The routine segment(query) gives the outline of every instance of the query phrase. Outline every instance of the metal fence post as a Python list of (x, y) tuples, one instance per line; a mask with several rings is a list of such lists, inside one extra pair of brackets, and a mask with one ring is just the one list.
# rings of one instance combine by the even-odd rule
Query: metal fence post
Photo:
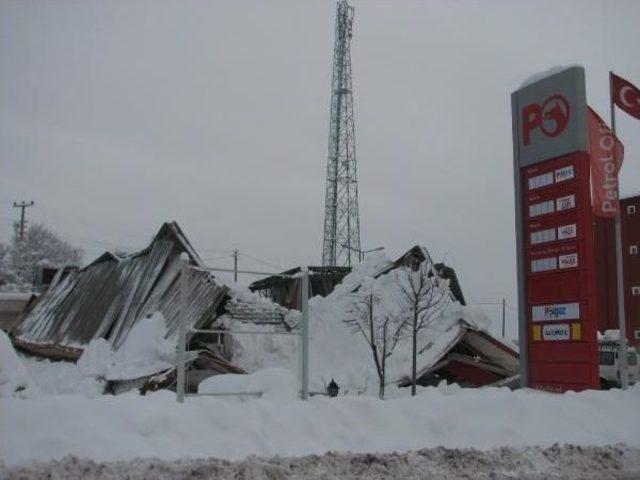
[(309, 289), (309, 276), (308, 267), (301, 267), (301, 273), (302, 273), (300, 286), (301, 290), (301, 314), (302, 318), (301, 333), (302, 337), (301, 342), (301, 396), (302, 400), (307, 400), (309, 395), (309, 378), (308, 374), (309, 366), (308, 361), (309, 351), (308, 353), (309, 345), (309, 309), (308, 305)]
[(176, 386), (177, 402), (182, 403), (184, 402), (186, 380), (185, 375), (186, 336), (187, 324), (188, 286), (189, 262), (186, 254), (182, 254), (180, 259), (181, 265), (179, 281), (180, 301), (180, 313), (178, 317), (178, 334), (176, 358), (177, 362), (177, 373)]

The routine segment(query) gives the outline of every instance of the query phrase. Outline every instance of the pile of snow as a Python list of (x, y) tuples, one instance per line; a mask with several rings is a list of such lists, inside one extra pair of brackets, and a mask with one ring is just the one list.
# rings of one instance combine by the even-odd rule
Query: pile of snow
[(77, 364), (70, 362), (53, 362), (47, 359), (24, 356), (22, 362), (39, 393), (46, 395), (60, 395), (79, 394), (89, 398), (102, 394), (108, 380), (128, 380), (137, 379), (172, 367), (175, 363), (175, 338), (165, 338), (166, 329), (164, 325), (165, 320), (161, 313), (157, 312), (150, 317), (140, 320), (133, 328), (123, 344), (116, 350), (104, 339), (92, 340), (84, 350)]
[(590, 391), (560, 395), (527, 390), (511, 391), (505, 388), (464, 389), (454, 388), (421, 388), (418, 396), (383, 400), (367, 396), (312, 397), (309, 401), (264, 398), (233, 402), (210, 396), (188, 397), (184, 404), (177, 404), (174, 392), (160, 391), (143, 396), (133, 393), (89, 399), (77, 395), (39, 396), (29, 399), (3, 398), (0, 431), (3, 435), (0, 459), (9, 466), (61, 458), (70, 455), (101, 461), (128, 460), (145, 456), (166, 459), (214, 457), (229, 459), (242, 459), (250, 455), (271, 456), (296, 456), (323, 453), (329, 451), (376, 452), (406, 451), (432, 447), (490, 449), (498, 447), (550, 446), (556, 443), (603, 446), (624, 443), (633, 447), (640, 447), (640, 417), (637, 413), (640, 402), (640, 385), (628, 390)]
[(13, 347), (9, 338), (5, 332), (0, 330), (0, 397), (23, 396), (28, 396), (34, 393), (35, 387), (27, 371), (21, 362)]
[(51, 361), (47, 359), (29, 356), (23, 356), (21, 359), (22, 363), (26, 368), (33, 382), (37, 387), (38, 395), (65, 395), (76, 394), (91, 398), (101, 395), (104, 390), (105, 383), (104, 378), (98, 377), (84, 372), (75, 363), (63, 361)]
[[(370, 348), (361, 334), (345, 324), (344, 320), (358, 301), (352, 292), (356, 289), (372, 293), (384, 300), (385, 308), (395, 314), (402, 308), (398, 286), (400, 273), (397, 269), (380, 276), (392, 263), (384, 254), (369, 255), (362, 264), (357, 265), (327, 297), (313, 297), (309, 303), (309, 343), (310, 387), (312, 391), (324, 391), (327, 383), (334, 378), (344, 391), (372, 394), (377, 394), (377, 377)], [(289, 335), (235, 335), (232, 362), (250, 372), (271, 367), (283, 367), (294, 373), (298, 371), (299, 360), (298, 337)], [(487, 329), (490, 321), (484, 312), (476, 308), (462, 306), (451, 299), (443, 307), (433, 322), (419, 334), (419, 345), (427, 347), (419, 356), (419, 367), (434, 362), (448, 344), (456, 339), (461, 331), (461, 320), (479, 329)], [(392, 356), (387, 359), (387, 382), (391, 383), (409, 373), (411, 361), (411, 339), (407, 336), (401, 340)], [(249, 325), (227, 320), (228, 326), (235, 330), (256, 330), (273, 331), (274, 327)], [(440, 288), (448, 289), (444, 281)], [(294, 325), (298, 321), (286, 322)]]
[(175, 338), (165, 338), (166, 331), (165, 320), (161, 312), (156, 312), (151, 316), (140, 320), (131, 330), (125, 341), (115, 352), (109, 343), (103, 339), (92, 340), (78, 361), (78, 366), (82, 372), (88, 375), (109, 380), (126, 380), (139, 378), (162, 371), (175, 365)]
[(199, 384), (198, 393), (209, 394), (221, 394), (225, 395), (245, 393), (259, 393), (262, 398), (288, 400), (297, 398), (299, 395), (299, 379), (288, 370), (281, 368), (267, 368), (251, 374), (231, 374), (217, 375), (204, 380)]

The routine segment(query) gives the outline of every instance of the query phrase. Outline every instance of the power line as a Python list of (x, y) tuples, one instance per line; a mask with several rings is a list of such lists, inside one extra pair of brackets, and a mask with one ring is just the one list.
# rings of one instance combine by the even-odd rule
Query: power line
[(239, 252), (239, 254), (253, 260), (276, 269), (283, 270), (283, 267), (279, 265), (274, 264), (265, 260), (255, 257), (244, 252)]
[(202, 256), (202, 258), (208, 261), (214, 261), (231, 258), (234, 256), (232, 255), (226, 255), (224, 256), (218, 256), (212, 257), (206, 256)]

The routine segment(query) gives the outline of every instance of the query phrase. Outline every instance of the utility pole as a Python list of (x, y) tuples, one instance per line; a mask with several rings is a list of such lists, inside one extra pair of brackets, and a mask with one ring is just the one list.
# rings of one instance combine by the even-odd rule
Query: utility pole
[(236, 282), (237, 284), (238, 278), (238, 257), (239, 251), (236, 249), (235, 248), (233, 252), (234, 264), (234, 282)]
[(28, 203), (23, 200), (21, 203), (13, 202), (13, 208), (21, 208), (20, 229), (19, 238), (22, 242), (24, 235), (26, 223), (25, 216), (25, 210), (26, 208), (34, 206), (34, 201), (31, 201)]
[(502, 302), (502, 337), (505, 338), (505, 332), (506, 312), (506, 301), (503, 297)]

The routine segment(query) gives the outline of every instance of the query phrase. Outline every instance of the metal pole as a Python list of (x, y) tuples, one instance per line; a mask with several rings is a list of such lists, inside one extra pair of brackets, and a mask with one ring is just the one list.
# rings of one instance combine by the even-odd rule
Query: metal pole
[[(616, 183), (616, 198), (618, 202), (615, 220), (616, 262), (617, 296), (618, 321), (620, 342), (618, 355), (619, 365), (619, 372), (621, 389), (626, 390), (628, 386), (627, 351), (626, 325), (625, 310), (622, 246), (621, 205), (619, 191), (619, 184), (620, 172), (618, 172), (618, 180)], [(610, 95), (611, 123), (612, 133), (616, 136), (615, 107), (613, 100), (613, 80), (612, 76), (613, 72), (610, 71)]]
[(505, 311), (506, 307), (506, 302), (504, 298), (502, 300), (502, 337), (505, 338), (505, 331), (506, 313)]
[(180, 292), (180, 314), (178, 317), (178, 330), (177, 353), (177, 375), (176, 386), (177, 402), (184, 403), (186, 377), (185, 372), (186, 337), (187, 325), (188, 285), (189, 264), (185, 254), (181, 255), (181, 266), (179, 282)]
[(309, 395), (309, 388), (308, 384), (309, 380), (308, 376), (309, 364), (308, 366), (309, 344), (309, 312), (308, 308), (309, 276), (308, 267), (301, 267), (301, 271), (302, 273), (300, 285), (301, 313), (302, 318), (301, 333), (301, 396), (302, 400), (307, 400)]
[(238, 283), (237, 282), (238, 270), (238, 253), (239, 253), (237, 249), (235, 249), (233, 254), (234, 260), (234, 282)]

